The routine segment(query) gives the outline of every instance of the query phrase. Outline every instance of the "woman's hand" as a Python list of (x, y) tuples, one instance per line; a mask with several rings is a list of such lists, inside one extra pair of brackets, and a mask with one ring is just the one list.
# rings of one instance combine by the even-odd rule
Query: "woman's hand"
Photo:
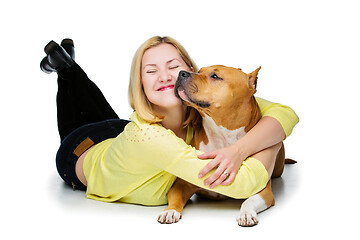
[(231, 184), (234, 180), (242, 163), (247, 156), (241, 152), (239, 150), (235, 145), (231, 145), (231, 146), (206, 153), (198, 156), (198, 158), (203, 159), (213, 159), (201, 170), (199, 174), (199, 178), (203, 177), (210, 171), (215, 168), (217, 168), (213, 174), (209, 178), (205, 179), (204, 184), (209, 185), (211, 189), (214, 188), (220, 184), (223, 185), (227, 185)]
[(286, 136), (282, 126), (279, 121), (271, 117), (263, 117), (245, 136), (238, 140), (233, 144), (227, 147), (203, 154), (198, 156), (201, 159), (213, 159), (200, 171), (199, 178), (204, 177), (211, 169), (217, 168), (213, 174), (203, 182), (206, 185), (210, 185), (210, 189), (220, 185), (228, 185), (233, 182), (242, 163), (247, 157), (252, 155), (265, 149), (281, 142)]

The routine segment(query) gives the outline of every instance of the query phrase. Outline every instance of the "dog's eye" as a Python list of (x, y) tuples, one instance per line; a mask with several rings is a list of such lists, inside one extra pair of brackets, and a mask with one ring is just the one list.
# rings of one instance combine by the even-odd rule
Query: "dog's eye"
[(219, 76), (214, 73), (214, 74), (211, 75), (211, 78), (218, 80), (223, 80), (223, 79), (219, 77)]

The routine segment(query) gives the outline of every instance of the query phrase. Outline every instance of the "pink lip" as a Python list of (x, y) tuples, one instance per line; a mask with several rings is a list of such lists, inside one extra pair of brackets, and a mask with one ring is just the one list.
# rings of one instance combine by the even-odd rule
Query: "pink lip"
[(163, 86), (157, 89), (157, 91), (163, 91), (171, 89), (174, 89), (174, 85), (166, 85), (168, 86)]

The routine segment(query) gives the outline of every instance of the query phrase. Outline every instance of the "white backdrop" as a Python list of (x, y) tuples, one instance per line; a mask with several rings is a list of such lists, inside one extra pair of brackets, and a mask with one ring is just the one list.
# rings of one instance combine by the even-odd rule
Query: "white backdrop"
[[(234, 1), (110, 1), (24, 1), (4, 1), (0, 5), (1, 35), (0, 39), (1, 161), (0, 185), (1, 193), (0, 213), (2, 220), (0, 236), (51, 238), (98, 237), (121, 238), (131, 233), (135, 238), (156, 236), (175, 238), (193, 235), (213, 238), (220, 237), (268, 236), (275, 239), (312, 236), (338, 237), (356, 229), (359, 216), (357, 193), (359, 178), (358, 137), (360, 133), (358, 124), (359, 65), (360, 61), (359, 8), (356, 1), (345, 0), (339, 1)], [(54, 159), (59, 143), (56, 124), (56, 74), (47, 75), (40, 70), (39, 64), (44, 55), (43, 48), (51, 40), (59, 41), (70, 36), (75, 42), (76, 60), (100, 88), (120, 117), (128, 118), (131, 112), (127, 99), (127, 90), (131, 60), (136, 50), (145, 40), (155, 35), (170, 35), (183, 44), (199, 67), (216, 64), (240, 67), (246, 72), (250, 72), (260, 66), (257, 96), (288, 105), (296, 111), (300, 118), (300, 122), (285, 143), (288, 157), (296, 159), (299, 163), (290, 169), (297, 174), (295, 188), (287, 187), (282, 198), (288, 199), (260, 216), (260, 226), (248, 229), (236, 226), (237, 203), (227, 208), (225, 203), (211, 204), (201, 211), (195, 205), (187, 212), (188, 217), (175, 225), (160, 225), (155, 222), (156, 215), (163, 207), (152, 208), (123, 204), (109, 204), (87, 200), (83, 192), (71, 190), (64, 186), (56, 172)], [(286, 174), (282, 180), (286, 186)]]

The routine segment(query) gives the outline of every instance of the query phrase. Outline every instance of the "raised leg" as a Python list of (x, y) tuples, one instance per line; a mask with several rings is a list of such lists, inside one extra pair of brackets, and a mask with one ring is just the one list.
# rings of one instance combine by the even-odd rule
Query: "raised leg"
[(74, 42), (70, 39), (64, 39), (60, 45), (53, 41), (50, 41), (45, 47), (45, 53), (48, 55), (41, 61), (40, 68), (46, 73), (57, 72), (58, 76), (57, 110), (58, 122), (58, 128), (61, 140), (62, 142), (67, 135), (76, 129), (86, 124), (98, 122), (105, 120), (115, 119), (119, 119), (119, 118), (95, 83), (90, 80), (86, 74), (74, 60), (75, 53), (74, 48)]
[(84, 71), (76, 64), (70, 68), (58, 70), (58, 91), (57, 95), (58, 125), (59, 133), (62, 140), (72, 131), (83, 125), (111, 119), (119, 119), (118, 115), (115, 112), (107, 101), (105, 97), (95, 83), (89, 79)]

